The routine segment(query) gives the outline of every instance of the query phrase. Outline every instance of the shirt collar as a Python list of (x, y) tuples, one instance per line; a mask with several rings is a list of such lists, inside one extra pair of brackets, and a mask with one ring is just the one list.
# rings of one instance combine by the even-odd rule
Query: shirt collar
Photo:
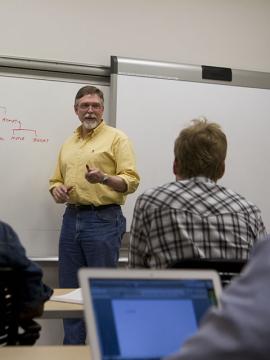
[(205, 182), (215, 184), (217, 183), (211, 179), (204, 176), (195, 176), (197, 177), (192, 177), (188, 179), (183, 180), (183, 181), (190, 182), (190, 181), (195, 182)]

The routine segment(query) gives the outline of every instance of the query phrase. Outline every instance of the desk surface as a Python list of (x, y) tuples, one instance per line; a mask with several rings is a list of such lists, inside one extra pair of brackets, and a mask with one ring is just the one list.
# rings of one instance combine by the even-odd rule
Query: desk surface
[[(44, 312), (42, 316), (42, 318), (50, 319), (63, 318), (78, 318), (83, 317), (83, 305), (79, 304), (63, 302), (49, 300), (45, 304), (44, 308)], [(74, 290), (75, 289), (54, 289), (54, 295), (61, 295), (65, 294)]]
[(88, 345), (76, 346), (39, 346), (24, 346), (4, 347), (0, 349), (0, 358), (4, 360), (49, 360), (72, 360), (76, 359), (83, 360), (91, 360), (90, 349)]

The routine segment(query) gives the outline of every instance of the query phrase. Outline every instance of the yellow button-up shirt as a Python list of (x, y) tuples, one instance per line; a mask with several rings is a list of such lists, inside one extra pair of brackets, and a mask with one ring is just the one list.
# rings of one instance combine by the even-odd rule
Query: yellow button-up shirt
[[(128, 138), (121, 130), (108, 126), (102, 121), (98, 127), (90, 132), (84, 139), (81, 135), (81, 126), (77, 128), (73, 135), (65, 141), (61, 148), (58, 159), (56, 168), (53, 176), (50, 180), (50, 190), (54, 187), (63, 184), (68, 187), (73, 187), (69, 194), (70, 198), (69, 203), (76, 204), (92, 204), (96, 206), (111, 204), (124, 204), (127, 194), (134, 192), (138, 187), (140, 178), (136, 170), (136, 165), (134, 152), (131, 144)], [(86, 168), (86, 164), (91, 168), (95, 168), (99, 169), (110, 176), (119, 176), (127, 183), (127, 191), (124, 193), (117, 192), (108, 186), (101, 184), (91, 184), (85, 178)]]

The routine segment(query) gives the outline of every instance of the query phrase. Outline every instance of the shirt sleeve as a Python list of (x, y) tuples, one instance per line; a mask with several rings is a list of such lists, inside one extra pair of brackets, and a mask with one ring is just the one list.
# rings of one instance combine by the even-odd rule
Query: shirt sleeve
[(258, 226), (257, 233), (257, 240), (258, 238), (262, 238), (266, 236), (267, 236), (267, 232), (264, 224), (260, 213), (259, 214), (257, 222)]
[(13, 268), (14, 270), (18, 272), (18, 278), (17, 285), (18, 283), (21, 299), (22, 307), (32, 307), (34, 308), (49, 299), (52, 294), (53, 290), (42, 282), (42, 278), (43, 274), (41, 268), (27, 257), (24, 249), (19, 240), (17, 235), (9, 225), (1, 222), (0, 225), (0, 265)]
[(146, 228), (144, 222), (143, 210), (140, 205), (141, 201), (141, 197), (139, 197), (135, 204), (133, 217), (131, 225), (130, 236), (129, 262), (129, 268), (144, 268), (148, 266), (145, 262), (145, 257), (148, 251), (147, 239)]
[(60, 150), (58, 157), (56, 166), (54, 172), (53, 176), (50, 178), (49, 183), (49, 189), (50, 191), (56, 186), (60, 185), (64, 183), (64, 179), (61, 170), (61, 152)]
[(135, 154), (131, 143), (127, 136), (123, 135), (116, 140), (115, 146), (116, 170), (116, 175), (121, 177), (125, 181), (127, 185), (127, 189), (126, 194), (133, 193), (137, 188), (139, 184), (140, 178), (138, 173), (136, 169), (136, 165)]
[(230, 286), (225, 290), (221, 298), (221, 306), (217, 308), (212, 308), (205, 317), (197, 334), (187, 341), (179, 353), (174, 356), (167, 358), (167, 360), (237, 360), (241, 359), (250, 360), (258, 359), (263, 360), (269, 359), (270, 347), (270, 326), (269, 328), (270, 316), (269, 300), (270, 294), (270, 279), (269, 275), (270, 269), (270, 243), (268, 238), (267, 240), (259, 241), (255, 247), (252, 258), (240, 276), (232, 282)]

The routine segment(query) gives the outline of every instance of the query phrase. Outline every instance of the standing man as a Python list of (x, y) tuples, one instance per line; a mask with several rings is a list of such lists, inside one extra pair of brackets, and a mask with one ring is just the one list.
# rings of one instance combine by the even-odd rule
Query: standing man
[(250, 251), (257, 237), (266, 233), (259, 209), (240, 195), (216, 183), (224, 175), (227, 146), (226, 136), (217, 123), (208, 123), (206, 119), (193, 120), (192, 125), (182, 130), (175, 142), (174, 151), (175, 158), (173, 167), (176, 181), (145, 191), (136, 201), (131, 229), (131, 239), (129, 261), (129, 267), (165, 268), (184, 258), (204, 258), (247, 259)]
[[(104, 97), (101, 90), (93, 86), (84, 86), (78, 92), (75, 98), (74, 110), (81, 123), (72, 136), (66, 140), (60, 151), (54, 175), (50, 180), (50, 191), (56, 203), (67, 203), (66, 209), (64, 214), (59, 244), (59, 274), (60, 288), (75, 288), (79, 286), (77, 276), (78, 269), (85, 266), (94, 267), (116, 267), (117, 265), (122, 236), (125, 231), (125, 219), (119, 206), (124, 204), (127, 194), (134, 192), (137, 188), (139, 183), (139, 176), (136, 170), (134, 153), (128, 137), (121, 131), (105, 124), (103, 119), (104, 105)], [(64, 320), (65, 344), (81, 344), (85, 342), (85, 328), (82, 320), (73, 319), (71, 320)]]

